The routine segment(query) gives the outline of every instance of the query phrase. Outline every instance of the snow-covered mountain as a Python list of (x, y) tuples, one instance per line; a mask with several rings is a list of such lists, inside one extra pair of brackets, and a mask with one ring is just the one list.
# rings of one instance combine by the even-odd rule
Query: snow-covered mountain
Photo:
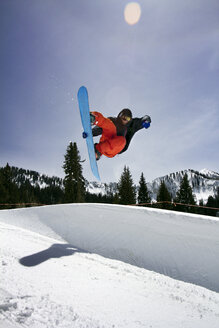
[(29, 184), (34, 187), (39, 187), (40, 189), (45, 188), (51, 186), (56, 186), (62, 188), (63, 188), (63, 179), (55, 176), (51, 177), (48, 176), (44, 174), (40, 174), (39, 172), (31, 170), (28, 170), (20, 168), (14, 167), (12, 165), (11, 169), (11, 173), (13, 178), (13, 183), (14, 181), (19, 188), (22, 185)]
[(152, 199), (156, 199), (158, 190), (162, 181), (164, 181), (166, 186), (171, 194), (173, 199), (176, 197), (176, 194), (179, 189), (181, 182), (186, 173), (188, 175), (188, 179), (191, 187), (196, 198), (197, 204), (201, 199), (205, 204), (207, 201), (209, 196), (215, 196), (217, 189), (219, 186), (219, 174), (210, 170), (204, 169), (200, 171), (196, 171), (191, 169), (181, 171), (177, 172), (158, 178), (154, 180), (150, 183), (148, 183), (148, 189), (151, 191)]
[[(216, 193), (219, 186), (219, 173), (206, 169), (202, 169), (201, 171), (197, 171), (190, 169), (184, 170), (169, 174), (162, 177), (157, 178), (152, 181), (147, 183), (148, 190), (150, 191), (152, 200), (156, 200), (158, 190), (162, 181), (164, 181), (166, 186), (174, 199), (176, 194), (179, 189), (181, 181), (186, 173), (188, 176), (189, 182), (192, 188), (194, 194), (196, 198), (197, 204), (201, 199), (205, 203), (207, 202), (209, 195), (214, 197)], [(89, 182), (87, 185), (87, 189), (90, 193), (99, 194), (105, 195), (111, 192), (115, 193), (117, 184), (113, 183), (108, 184), (96, 182)]]

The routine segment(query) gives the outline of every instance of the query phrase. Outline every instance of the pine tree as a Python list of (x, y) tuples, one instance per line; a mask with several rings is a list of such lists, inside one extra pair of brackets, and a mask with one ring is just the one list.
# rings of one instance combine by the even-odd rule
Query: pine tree
[(10, 204), (19, 202), (19, 198), (18, 189), (16, 185), (13, 180), (13, 177), (12, 170), (8, 163), (7, 164), (4, 168), (1, 169), (0, 185), (1, 185), (0, 189), (1, 195), (0, 194), (1, 202), (4, 203), (10, 203)]
[(171, 195), (168, 190), (164, 181), (162, 181), (158, 190), (157, 198), (157, 202), (161, 202), (162, 203), (158, 203), (158, 207), (164, 209), (172, 209), (172, 204), (166, 202), (171, 202)]
[(176, 198), (176, 202), (183, 203), (181, 204), (186, 204), (195, 205), (195, 200), (194, 195), (193, 195), (191, 186), (189, 185), (188, 176), (189, 175), (185, 174), (181, 182), (179, 191), (177, 193)]
[(146, 183), (143, 173), (142, 172), (139, 183), (138, 198), (138, 203), (141, 204), (146, 203), (150, 203), (151, 201), (151, 200), (148, 189)]
[(164, 181), (162, 181), (159, 188), (157, 196), (157, 200), (158, 202), (167, 201), (171, 201), (171, 195), (168, 190), (166, 186)]
[(219, 187), (217, 187), (217, 192), (215, 196), (215, 204), (218, 209), (219, 207)]
[(64, 184), (65, 192), (65, 202), (83, 202), (85, 198), (85, 180), (82, 174), (81, 158), (77, 147), (77, 144), (75, 143), (70, 142), (69, 146), (67, 148), (65, 159), (63, 167), (65, 172)]
[[(219, 209), (219, 186), (217, 189), (217, 192), (215, 196), (213, 197), (214, 196), (209, 196), (208, 199), (206, 206), (212, 208), (210, 207), (214, 208), (218, 208)], [(207, 208), (206, 213), (207, 215), (211, 215), (216, 216), (218, 212), (219, 215), (219, 210), (209, 210)]]
[(9, 198), (9, 195), (4, 182), (3, 168), (0, 168), (0, 204), (4, 204), (4, 203), (8, 202)]
[(132, 178), (129, 168), (125, 166), (122, 174), (118, 184), (118, 191), (119, 203), (122, 204), (135, 204), (136, 202), (136, 196), (135, 187)]

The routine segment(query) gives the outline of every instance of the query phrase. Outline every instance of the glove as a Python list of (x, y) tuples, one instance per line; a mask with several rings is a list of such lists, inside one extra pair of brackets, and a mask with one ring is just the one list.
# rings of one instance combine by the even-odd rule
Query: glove
[(146, 128), (146, 129), (150, 127), (150, 123), (145, 121), (142, 122), (142, 127)]
[(142, 118), (142, 127), (146, 128), (146, 129), (150, 127), (151, 120), (150, 116), (146, 115)]
[(95, 121), (96, 120), (95, 115), (94, 116), (91, 112), (90, 115), (90, 119), (91, 125), (93, 125)]

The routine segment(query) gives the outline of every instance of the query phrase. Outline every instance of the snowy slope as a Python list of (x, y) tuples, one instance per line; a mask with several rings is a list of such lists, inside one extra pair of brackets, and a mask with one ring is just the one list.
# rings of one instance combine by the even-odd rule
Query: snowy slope
[(1, 269), (0, 292), (0, 328), (29, 327), (63, 327), (163, 327), (208, 327), (215, 328), (219, 326), (219, 293), (219, 268), (218, 260), (219, 252), (219, 221), (213, 218), (149, 209), (120, 206), (89, 204), (72, 204), (13, 210), (0, 211)]

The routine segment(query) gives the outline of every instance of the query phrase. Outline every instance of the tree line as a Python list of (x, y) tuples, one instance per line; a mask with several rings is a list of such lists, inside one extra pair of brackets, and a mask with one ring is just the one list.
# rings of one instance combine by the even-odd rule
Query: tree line
[(18, 206), (13, 204), (21, 204), (21, 206), (32, 204), (53, 204), (62, 202), (64, 193), (62, 186), (62, 179), (55, 177), (49, 177), (45, 175), (41, 175), (37, 172), (28, 170), (20, 169), (16, 167), (11, 166), (7, 163), (5, 167), (0, 168), (0, 204), (2, 204), (0, 208), (13, 208)]
[[(182, 179), (179, 190), (174, 200), (166, 186), (164, 181), (161, 182), (157, 195), (156, 203), (151, 203), (151, 197), (143, 172), (141, 174), (138, 186), (134, 184), (129, 167), (125, 166), (118, 182), (116, 190), (112, 188), (108, 188), (105, 195), (89, 193), (86, 188), (87, 182), (83, 176), (82, 163), (79, 151), (76, 143), (69, 142), (64, 159), (63, 167), (65, 175), (64, 180), (56, 177), (51, 178), (33, 171), (20, 169), (7, 165), (0, 169), (0, 204), (4, 204), (0, 208), (11, 208), (18, 204), (29, 206), (30, 203), (41, 204), (79, 203), (84, 202), (92, 202), (129, 205), (142, 204), (165, 209), (212, 215), (216, 215), (217, 210), (211, 210), (207, 208), (195, 207), (191, 205), (196, 205), (195, 197), (189, 184), (187, 173)], [(219, 208), (219, 189), (215, 197), (210, 196), (205, 207)], [(186, 204), (184, 206), (178, 204)]]

